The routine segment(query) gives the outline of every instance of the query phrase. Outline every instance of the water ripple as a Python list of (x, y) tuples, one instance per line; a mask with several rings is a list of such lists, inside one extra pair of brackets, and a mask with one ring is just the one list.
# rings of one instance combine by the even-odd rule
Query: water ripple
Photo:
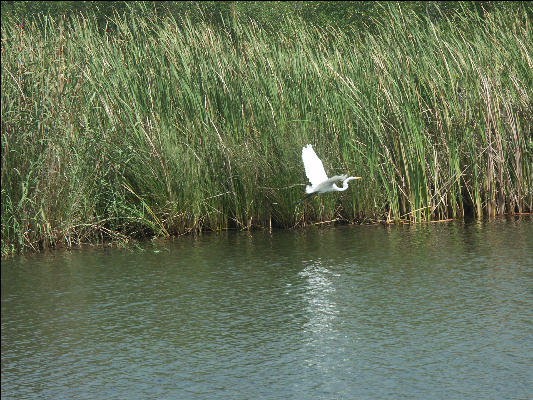
[(469, 224), (457, 223), (408, 227), (348, 227), (301, 232), (210, 235), (165, 244), (161, 251), (113, 250), (92, 250), (13, 259), (2, 263), (2, 398), (22, 399), (223, 398), (231, 399), (386, 398), (527, 398), (532, 392), (533, 338), (533, 226), (528, 220)]

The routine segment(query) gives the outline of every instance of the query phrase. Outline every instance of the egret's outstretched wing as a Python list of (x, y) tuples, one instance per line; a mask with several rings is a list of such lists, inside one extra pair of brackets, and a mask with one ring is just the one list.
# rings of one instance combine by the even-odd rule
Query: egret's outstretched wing
[(315, 186), (328, 179), (322, 163), (312, 148), (311, 144), (308, 144), (307, 147), (303, 147), (302, 152), (302, 158), (304, 165), (306, 174), (312, 186)]

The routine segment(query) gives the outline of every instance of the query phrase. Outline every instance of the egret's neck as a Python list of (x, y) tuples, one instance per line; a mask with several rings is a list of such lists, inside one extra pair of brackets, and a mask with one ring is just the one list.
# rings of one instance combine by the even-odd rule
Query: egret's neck
[(348, 186), (348, 182), (352, 180), (361, 179), (360, 177), (355, 177), (351, 176), (343, 180), (343, 183), (342, 187), (339, 187), (335, 184), (332, 185), (333, 189), (336, 191), (343, 191), (347, 190)]

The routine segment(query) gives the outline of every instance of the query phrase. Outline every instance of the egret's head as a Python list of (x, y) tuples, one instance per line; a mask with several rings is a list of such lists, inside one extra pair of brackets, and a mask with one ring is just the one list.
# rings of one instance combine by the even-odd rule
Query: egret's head
[(353, 180), (358, 180), (363, 178), (361, 177), (357, 177), (351, 176), (347, 178), (346, 179), (347, 182)]

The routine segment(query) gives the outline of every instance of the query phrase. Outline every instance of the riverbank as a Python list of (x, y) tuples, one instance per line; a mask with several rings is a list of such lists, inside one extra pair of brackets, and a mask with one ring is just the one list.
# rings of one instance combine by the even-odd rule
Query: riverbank
[[(294, 19), (283, 20), (273, 29), (236, 16), (225, 25), (134, 14), (113, 17), (113, 30), (101, 29), (94, 17), (84, 16), (19, 22), (2, 20), (2, 254), (60, 245), (190, 233), (204, 230), (286, 228), (337, 219), (351, 223), (359, 221), (417, 222), (469, 216), (482, 217), (533, 211), (532, 67), (531, 24), (524, 8), (500, 8), (484, 15), (465, 10), (449, 18), (436, 19), (407, 13), (392, 4), (387, 6), (372, 30), (354, 26), (343, 29), (319, 26)], [(342, 193), (332, 193), (294, 207), (290, 206), (303, 195), (306, 180), (301, 159), (301, 147), (312, 142), (329, 174), (348, 173), (364, 177)]]

